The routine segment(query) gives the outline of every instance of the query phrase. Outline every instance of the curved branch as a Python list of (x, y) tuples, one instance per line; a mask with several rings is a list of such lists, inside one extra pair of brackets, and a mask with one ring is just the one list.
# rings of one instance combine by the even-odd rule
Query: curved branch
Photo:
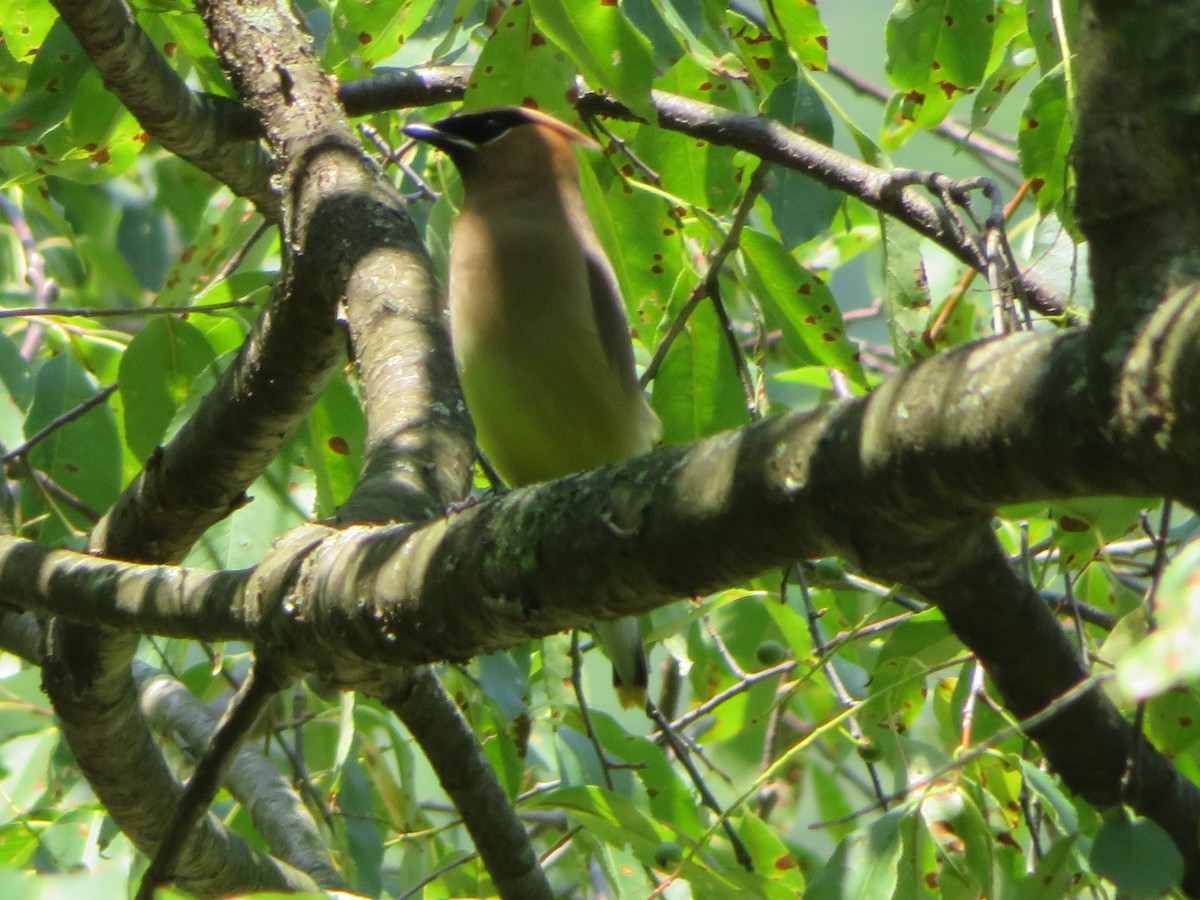
[(441, 784), (458, 811), (501, 897), (513, 900), (547, 900), (554, 896), (520, 818), (470, 727), (452, 699), (429, 669), (424, 668), (409, 676), (390, 676), (365, 690), (375, 696), (403, 722), (425, 754)]
[[(310, 875), (319, 886), (326, 889), (345, 889), (345, 881), (333, 862), (315, 821), (294, 790), (271, 761), (249, 746), (243, 746), (223, 780), (229, 791), (242, 805), (274, 854), (296, 868)], [(132, 672), (143, 712), (157, 731), (183, 740), (187, 749), (199, 756), (216, 727), (218, 718), (208, 707), (201, 703), (179, 682), (149, 665), (135, 660)]]
[[(855, 197), (873, 208), (892, 217), (938, 244), (966, 265), (985, 273), (988, 261), (974, 244), (961, 240), (932, 203), (914, 191), (896, 184), (887, 171), (876, 168), (803, 136), (770, 119), (730, 111), (720, 107), (656, 90), (651, 93), (660, 126), (719, 145), (743, 150), (767, 161), (802, 172), (827, 187)], [(1020, 277), (1031, 306), (1044, 315), (1061, 316), (1067, 313), (1067, 303), (1059, 291), (1029, 271)], [(585, 93), (577, 101), (577, 109), (584, 114), (634, 120), (638, 117), (612, 98), (596, 93)]]
[[(781, 166), (800, 171), (830, 188), (849, 195), (911, 227), (977, 271), (985, 272), (989, 263), (975, 244), (962, 241), (939, 213), (937, 207), (917, 193), (893, 183), (887, 171), (869, 165), (805, 137), (767, 118), (738, 113), (662, 91), (653, 91), (652, 98), (661, 127), (717, 144), (741, 149)], [(467, 67), (425, 67), (389, 73), (340, 86), (338, 95), (353, 116), (462, 99), (470, 73)], [(1039, 313), (1075, 321), (1061, 292), (1031, 272), (1024, 273), (1020, 280), (1028, 300)], [(637, 121), (638, 117), (614, 99), (590, 91), (579, 96), (576, 106), (581, 114)], [(225, 117), (231, 124), (227, 137), (253, 138), (260, 133), (252, 116), (230, 110)]]
[[(266, 633), (306, 664), (368, 686), (377, 666), (466, 658), (600, 618), (641, 613), (681, 596), (705, 593), (802, 556), (843, 554), (873, 573), (915, 584), (943, 609), (953, 628), (988, 666), (1007, 701), (1020, 716), (1037, 710), (1080, 679), (1081, 665), (1043, 600), (1013, 573), (990, 532), (990, 510), (999, 504), (1101, 493), (1140, 495), (1169, 492), (1171, 480), (1194, 470), (1198, 460), (1182, 452), (1152, 458), (1113, 441), (1087, 397), (1085, 332), (1055, 335), (1025, 333), (953, 349), (908, 370), (865, 398), (815, 413), (792, 413), (682, 447), (666, 448), (620, 465), (513, 492), (425, 526), (362, 527), (304, 533), (237, 589), (242, 599), (223, 612), (229, 632)], [(1119, 799), (1132, 732), (1103, 694), (1093, 693), (1042, 723), (1034, 735), (1067, 784), (1101, 807)], [(1192, 824), (1200, 794), (1149, 747), (1138, 759), (1144, 789), (1128, 799), (1178, 837)], [(27, 590), (79, 603), (81, 587), (62, 566), (22, 567), (15, 561), (32, 550), (20, 540), (1, 540), (0, 599), (18, 602)], [(1177, 354), (1176, 399), (1195, 408), (1200, 394), (1200, 354)], [(1191, 318), (1175, 316), (1191, 346), (1200, 340), (1200, 317), (1193, 304)], [(1178, 448), (1195, 448), (1196, 421), (1180, 419)], [(103, 585), (114, 597), (128, 598), (112, 577)], [(1190, 886), (1198, 854), (1188, 845)], [(87, 608), (105, 608), (104, 596), (91, 596)], [(76, 561), (81, 570), (106, 563)], [(984, 384), (989, 403), (978, 402)]]
[(269, 186), (270, 160), (259, 143), (230, 143), (223, 141), (222, 104), (190, 90), (135, 20), (126, 0), (51, 0), (103, 78), (105, 86), (116, 95), (150, 136), (174, 153), (230, 187), (237, 194), (250, 200), (267, 219), (277, 218), (280, 198)]

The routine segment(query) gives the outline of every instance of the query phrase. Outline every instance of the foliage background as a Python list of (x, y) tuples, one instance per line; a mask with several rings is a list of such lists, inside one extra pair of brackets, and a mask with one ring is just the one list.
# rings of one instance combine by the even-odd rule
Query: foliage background
[[(696, 742), (700, 771), (754, 860), (748, 871), (648, 719), (615, 706), (598, 653), (584, 654), (582, 695), (573, 692), (571, 639), (564, 635), (441, 671), (536, 840), (556, 887), (584, 895), (663, 896), (1046, 897), (1113, 894), (1113, 878), (1130, 894), (1148, 896), (1179, 883), (1178, 859), (1159, 831), (1115, 813), (1107, 819), (1062, 791), (935, 610), (828, 558), (647, 616), (659, 704)], [(278, 239), (249, 206), (155, 144), (103, 85), (47, 1), (8, 0), (0, 48), (0, 304), (117, 311), (118, 315), (15, 315), (0, 332), (0, 429), (18, 532), (48, 544), (81, 547), (91, 522), (180, 427), (244, 339), (278, 271)], [(347, 84), (386, 66), (474, 64), (466, 105), (535, 101), (568, 119), (574, 74), (645, 112), (649, 85), (671, 91), (777, 117), (866, 160), (966, 176), (992, 170), (1007, 197), (1037, 179), (1009, 219), (1018, 263), (1058, 285), (1081, 311), (1089, 301), (1065, 158), (1073, 2), (941, 0), (941, 17), (993, 16), (972, 34), (940, 27), (913, 3), (774, 4), (788, 38), (760, 33), (761, 11), (700, 0), (629, 0), (622, 7), (551, 0), (512, 4), (419, 0), (405, 4), (302, 3), (330, 75)], [(715, 307), (701, 303), (660, 363), (650, 389), (670, 443), (684, 443), (775, 411), (860, 394), (919, 357), (993, 332), (992, 295), (981, 278), (960, 291), (961, 264), (852, 199), (774, 169), (718, 282), (745, 369), (740, 375)], [(327, 690), (316, 676), (281, 697), (254, 742), (289, 773), (317, 814), (355, 890), (371, 896), (486, 896), (490, 884), (423, 756), (377, 702)], [(587, 158), (583, 185), (599, 231), (621, 275), (642, 364), (648, 363), (733, 222), (755, 165), (748, 155), (630, 122), (606, 121), (605, 153)], [(1102, 667), (1116, 663), (1145, 629), (1145, 594), (1154, 584), (1169, 636), (1172, 604), (1186, 605), (1190, 554), (1163, 575), (1165, 556), (1193, 535), (1193, 521), (1143, 500), (1095, 498), (1006, 510), (995, 526), (1014, 558), (1049, 596), (1087, 605), (1063, 620)], [(33, 667), (2, 656), (0, 859), (5, 896), (34, 897), (75, 890), (83, 871), (90, 896), (119, 896), (143, 865), (95, 800), (62, 743)], [(357, 479), (365, 434), (358, 389), (348, 366), (251, 490), (252, 501), (205, 534), (186, 564), (221, 569), (252, 566), (288, 527), (333, 513)], [(439, 267), (459, 188), (448, 162), (405, 145), (399, 130), (410, 115), (432, 120), (458, 105), (365, 116), (367, 151), (398, 148), (408, 173), (398, 175)], [(1148, 734), (1195, 781), (1200, 705), (1187, 671), (1146, 671), (1133, 650), (1122, 698)], [(217, 709), (248, 669), (249, 648), (148, 638), (140, 655)], [(230, 94), (197, 15), (184, 3), (140, 5), (136, 19), (193, 88)], [(961, 61), (962, 96), (914, 125), (895, 118), (908, 86), (897, 73), (929, 70), (903, 25), (910, 22)], [(832, 59), (884, 90), (884, 104), (858, 95), (825, 69), (824, 29)], [(23, 444), (49, 423), (115, 384), (105, 402), (25, 450)], [(933, 132), (947, 114), (996, 147), (980, 151)], [(979, 101), (1002, 71), (1015, 85), (998, 113)], [(242, 807), (223, 795), (216, 811), (256, 843)], [(581, 695), (611, 769), (602, 768), (577, 701)], [(186, 771), (191, 755), (165, 733), (164, 748)], [(932, 324), (956, 291), (962, 299), (935, 334)], [(152, 314), (195, 304), (231, 304), (203, 312)], [(663, 179), (653, 185), (618, 142)]]

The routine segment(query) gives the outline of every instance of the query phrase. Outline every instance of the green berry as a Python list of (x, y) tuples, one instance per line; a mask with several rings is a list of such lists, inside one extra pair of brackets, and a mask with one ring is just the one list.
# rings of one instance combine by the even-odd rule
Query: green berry
[(864, 737), (857, 742), (856, 746), (856, 750), (859, 756), (867, 763), (875, 763), (881, 761), (883, 754), (881, 746), (873, 739)]
[(829, 583), (839, 583), (845, 580), (845, 569), (841, 560), (835, 557), (826, 557), (813, 561), (813, 573), (817, 581)]
[(683, 855), (681, 846), (673, 841), (665, 841), (657, 849), (655, 855), (655, 867), (661, 871), (672, 871), (681, 863)]
[(778, 641), (766, 640), (759, 644), (756, 650), (756, 658), (759, 664), (764, 667), (770, 667), (780, 664), (787, 656), (787, 648)]

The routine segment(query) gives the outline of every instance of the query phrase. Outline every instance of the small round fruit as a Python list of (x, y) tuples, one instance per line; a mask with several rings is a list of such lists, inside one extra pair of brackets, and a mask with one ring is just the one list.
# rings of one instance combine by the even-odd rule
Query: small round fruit
[(681, 846), (673, 841), (664, 841), (657, 849), (655, 855), (655, 867), (661, 871), (672, 871), (681, 863), (683, 855)]
[(772, 640), (766, 640), (759, 644), (756, 650), (756, 660), (762, 667), (771, 667), (779, 664), (787, 658), (787, 650), (780, 642)]
[(813, 564), (813, 574), (819, 582), (836, 583), (844, 581), (846, 573), (842, 561), (835, 557), (826, 557), (815, 560)]
[(882, 748), (876, 740), (864, 737), (857, 742), (856, 746), (856, 750), (859, 756), (867, 763), (876, 763), (882, 760), (883, 754)]

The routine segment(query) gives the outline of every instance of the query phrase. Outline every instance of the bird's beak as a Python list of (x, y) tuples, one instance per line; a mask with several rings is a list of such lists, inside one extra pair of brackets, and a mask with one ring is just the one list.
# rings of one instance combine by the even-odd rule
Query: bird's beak
[(418, 122), (408, 124), (402, 129), (404, 134), (415, 140), (427, 143), (449, 153), (458, 152), (473, 152), (476, 148), (472, 143), (460, 137), (441, 130), (434, 125)]

